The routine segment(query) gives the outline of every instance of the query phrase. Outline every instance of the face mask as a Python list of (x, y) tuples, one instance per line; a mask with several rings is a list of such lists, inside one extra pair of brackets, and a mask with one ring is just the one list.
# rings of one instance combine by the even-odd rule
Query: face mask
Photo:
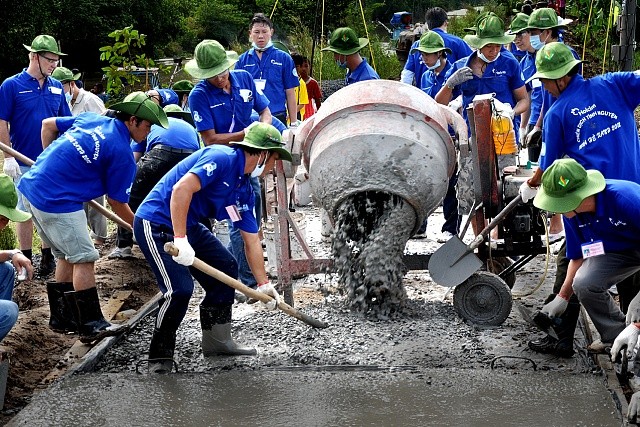
[(67, 103), (70, 103), (72, 99), (72, 95), (69, 93), (65, 92), (65, 98)]
[(342, 69), (346, 69), (347, 67), (346, 57), (344, 62), (342, 62), (338, 59), (335, 60), (338, 67)]
[(254, 178), (259, 177), (263, 172), (265, 168), (266, 162), (267, 159), (265, 157), (265, 161), (260, 166), (259, 162), (251, 173), (251, 177)]
[(441, 66), (441, 61), (439, 57), (437, 61), (433, 66), (429, 67), (427, 67), (429, 71), (430, 70), (434, 70)]
[(530, 38), (530, 43), (531, 45), (536, 51), (541, 49), (545, 44), (546, 43), (540, 40), (540, 35), (531, 35)]
[(497, 56), (492, 60), (488, 60), (484, 54), (481, 53), (483, 52), (478, 51), (478, 57), (483, 61), (487, 63), (490, 63), (496, 61), (500, 56), (500, 52), (498, 52)]
[(266, 50), (270, 47), (273, 46), (271, 39), (265, 46), (264, 48), (259, 48), (254, 41), (253, 43), (252, 41), (252, 47), (256, 50), (262, 52)]

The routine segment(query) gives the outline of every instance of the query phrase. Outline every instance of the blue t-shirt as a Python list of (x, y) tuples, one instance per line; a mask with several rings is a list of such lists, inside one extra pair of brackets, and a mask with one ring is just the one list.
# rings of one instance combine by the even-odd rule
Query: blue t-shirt
[(199, 81), (189, 95), (189, 103), (191, 112), (196, 128), (200, 132), (213, 129), (217, 133), (232, 133), (242, 130), (251, 124), (251, 113), (254, 109), (261, 112), (271, 104), (265, 95), (259, 93), (252, 77), (248, 72), (241, 70), (233, 70), (228, 74), (231, 85), (231, 93), (227, 93), (222, 89), (215, 86), (205, 80)]
[(578, 259), (582, 258), (581, 244), (596, 241), (603, 241), (605, 253), (612, 252), (623, 252), (629, 250), (637, 250), (640, 246), (640, 223), (638, 219), (640, 215), (640, 185), (630, 181), (607, 179), (604, 191), (596, 194), (596, 213), (581, 213), (571, 218), (563, 217), (566, 231), (566, 256), (570, 259)]
[[(543, 89), (542, 84), (539, 79), (536, 78), (527, 83), (527, 90), (530, 95), (530, 116), (527, 125), (535, 125), (540, 115), (542, 106), (542, 95)], [(527, 52), (520, 62), (520, 65), (525, 81), (527, 80), (536, 73), (535, 59), (536, 53)]]
[(170, 208), (170, 203), (173, 186), (187, 173), (193, 173), (199, 178), (201, 186), (199, 191), (193, 194), (187, 217), (187, 228), (197, 224), (203, 218), (214, 218), (218, 220), (231, 220), (226, 209), (229, 206), (236, 206), (241, 216), (241, 220), (233, 223), (234, 227), (250, 233), (256, 233), (258, 229), (254, 210), (255, 198), (250, 181), (250, 175), (244, 174), (245, 156), (243, 149), (220, 145), (212, 145), (199, 150), (180, 162), (163, 177), (144, 200), (136, 212), (136, 216), (154, 223), (172, 227)]
[(354, 71), (352, 72), (348, 70), (345, 79), (346, 85), (352, 84), (361, 81), (380, 79), (379, 75), (377, 73), (367, 62), (365, 58), (362, 58), (362, 61)]
[(436, 95), (445, 83), (445, 76), (452, 65), (447, 58), (447, 62), (444, 67), (439, 74), (432, 70), (427, 70), (422, 76), (421, 82), (419, 87), (428, 95), (434, 99)]
[[(274, 116), (272, 116), (272, 123), (271, 123), (281, 134), (287, 129), (288, 129), (286, 125), (284, 123)], [(256, 122), (259, 121), (259, 114), (255, 111), (253, 111), (251, 117), (252, 122)]]
[(42, 120), (52, 117), (72, 116), (69, 105), (66, 101), (64, 91), (60, 82), (52, 77), (47, 77), (41, 89), (38, 81), (27, 73), (25, 68), (22, 72), (6, 79), (0, 87), (0, 119), (8, 121), (11, 143), (13, 148), (31, 159), (36, 159), (43, 150), (41, 138), (41, 130)]
[[(443, 39), (445, 47), (451, 49), (451, 53), (447, 55), (447, 61), (453, 64), (455, 62), (460, 59), (471, 55), (472, 49), (460, 38), (454, 35), (449, 34), (439, 28), (432, 30), (433, 31), (440, 35)], [(428, 70), (422, 59), (420, 51), (409, 55), (404, 67), (404, 69), (414, 72), (415, 84), (419, 86), (423, 74)], [(419, 46), (419, 39), (412, 44), (410, 51)]]
[(198, 150), (200, 146), (198, 134), (196, 130), (190, 124), (183, 120), (175, 117), (168, 117), (169, 127), (166, 129), (157, 125), (152, 125), (150, 132), (145, 142), (138, 143), (134, 141), (130, 144), (133, 152), (144, 153), (150, 151), (156, 145), (160, 144), (172, 147), (178, 149), (187, 149)]
[(82, 204), (105, 194), (119, 202), (128, 203), (130, 190), (136, 171), (136, 165), (129, 145), (130, 134), (126, 126), (121, 120), (86, 112), (74, 117), (56, 118), (56, 124), (61, 134), (36, 160), (35, 164), (22, 177), (17, 187), (22, 193), (37, 209), (50, 213), (66, 213), (78, 211), (83, 208)]
[[(482, 78), (478, 77), (474, 74), (472, 79), (465, 82), (457, 86), (453, 89), (452, 100), (463, 94), (463, 109), (466, 117), (466, 108), (473, 100), (476, 95), (495, 93), (495, 98), (504, 103), (509, 104), (512, 108), (515, 107), (516, 102), (513, 91), (524, 86), (524, 80), (520, 66), (511, 53), (503, 48), (500, 53), (500, 56), (494, 61), (487, 64)], [(458, 60), (447, 73), (445, 77), (445, 81), (456, 71), (461, 68), (469, 66), (472, 59), (477, 55), (477, 51), (468, 57)], [(515, 129), (518, 129), (521, 117), (517, 116), (513, 120)], [(519, 137), (516, 131), (516, 139)]]
[[(270, 47), (262, 53), (262, 57), (260, 60), (254, 48), (243, 53), (236, 64), (236, 70), (242, 69), (248, 71), (252, 76), (254, 80), (265, 80), (263, 93), (266, 96), (270, 103), (269, 107), (273, 115), (286, 113), (286, 89), (294, 88), (299, 86), (299, 78), (291, 56), (285, 52), (273, 47)], [(256, 84), (260, 88), (260, 82)], [(191, 108), (193, 111), (193, 104)]]
[(569, 84), (544, 117), (543, 132), (543, 142), (540, 155), (540, 168), (545, 171), (555, 160), (566, 156), (571, 157), (587, 169), (596, 169), (609, 179), (624, 179), (640, 184), (640, 143), (633, 112), (640, 102), (640, 71), (610, 73), (586, 80), (580, 75), (574, 75)]

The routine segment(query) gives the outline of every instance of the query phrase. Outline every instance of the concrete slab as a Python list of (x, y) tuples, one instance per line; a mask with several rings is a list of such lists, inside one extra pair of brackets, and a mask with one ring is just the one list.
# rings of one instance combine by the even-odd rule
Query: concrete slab
[(87, 374), (67, 377), (40, 394), (11, 421), (10, 426), (71, 426), (88, 425), (121, 426), (125, 425), (142, 426), (257, 425), (265, 426), (288, 425), (323, 426), (333, 425), (510, 426), (562, 426), (618, 426), (617, 411), (605, 387), (601, 376), (589, 374), (565, 374), (556, 372), (528, 371), (449, 369), (419, 369), (412, 367), (384, 368), (374, 366), (342, 367), (327, 367), (281, 368), (277, 370), (237, 371), (217, 372), (213, 374), (175, 374), (163, 376), (127, 373), (122, 374)]

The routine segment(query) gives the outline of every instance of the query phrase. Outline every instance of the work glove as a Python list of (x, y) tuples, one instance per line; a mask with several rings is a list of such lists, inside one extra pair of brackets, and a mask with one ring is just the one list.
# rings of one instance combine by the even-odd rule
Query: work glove
[(274, 299), (266, 303), (261, 303), (269, 310), (275, 310), (280, 297), (274, 286), (269, 282), (258, 285), (258, 290), (263, 293), (272, 297)]
[(627, 418), (630, 423), (637, 423), (638, 418), (640, 415), (640, 391), (634, 393), (631, 397), (628, 407)]
[(449, 102), (448, 107), (449, 107), (458, 112), (461, 108), (463, 103), (462, 95), (461, 95)]
[(524, 181), (526, 182), (523, 182), (519, 189), (519, 193), (522, 199), (523, 203), (527, 203), (529, 200), (533, 199), (536, 195), (538, 190), (537, 187), (533, 188), (529, 186), (528, 182)]
[(471, 68), (467, 67), (463, 67), (454, 72), (447, 80), (444, 84), (451, 89), (452, 89), (461, 84), (473, 78), (473, 74)]
[(564, 313), (568, 305), (568, 301), (559, 295), (555, 295), (555, 299), (543, 306), (541, 312), (551, 317), (558, 317)]
[(627, 310), (626, 319), (626, 321), (627, 325), (638, 322), (640, 322), (640, 304), (638, 304), (634, 303), (635, 299), (634, 297)]
[(518, 134), (520, 145), (521, 143), (522, 148), (526, 148), (525, 141), (527, 134), (527, 128), (525, 127), (520, 127), (519, 130)]
[(627, 356), (631, 357), (633, 350), (637, 344), (638, 338), (640, 334), (640, 329), (633, 323), (625, 328), (616, 338), (611, 349), (611, 358), (612, 362), (616, 362), (618, 358), (619, 353), (622, 351), (624, 346), (626, 346)]
[(303, 121), (298, 120), (297, 121), (290, 123), (289, 128), (295, 128), (299, 127), (302, 122)]
[(3, 172), (7, 175), (12, 178), (15, 178), (21, 175), (20, 167), (19, 166), (15, 158), (11, 157), (6, 157), (4, 160)]
[(514, 119), (515, 113), (511, 105), (507, 103), (502, 102), (497, 99), (493, 99), (494, 108), (497, 114), (503, 117), (507, 117), (512, 120)]
[(174, 237), (174, 245), (179, 251), (178, 255), (172, 257), (175, 262), (182, 265), (186, 266), (190, 266), (193, 264), (195, 257), (195, 252), (189, 242), (187, 236), (183, 237)]
[(534, 126), (534, 128), (525, 136), (523, 147), (538, 147), (541, 145), (542, 135), (542, 130), (538, 126)]

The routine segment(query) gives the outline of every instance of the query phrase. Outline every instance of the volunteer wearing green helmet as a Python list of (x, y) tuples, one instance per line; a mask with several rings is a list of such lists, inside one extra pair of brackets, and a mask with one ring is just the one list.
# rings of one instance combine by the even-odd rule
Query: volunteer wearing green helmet
[[(42, 120), (51, 117), (71, 116), (69, 105), (66, 101), (61, 83), (49, 77), (57, 65), (63, 53), (59, 51), (56, 40), (48, 35), (40, 35), (34, 38), (30, 46), (24, 45), (29, 52), (29, 66), (20, 73), (6, 79), (0, 87), (0, 140), (31, 159), (36, 159), (43, 150), (40, 136)], [(33, 222), (29, 220), (15, 225), (20, 248), (30, 260), (32, 255)], [(5, 153), (3, 171), (18, 183), (21, 175), (30, 168)], [(41, 277), (47, 277), (55, 268), (55, 261), (50, 248), (43, 246), (41, 260), (38, 273)], [(18, 209), (25, 209), (22, 194), (18, 191)]]
[(167, 127), (167, 118), (164, 112), (142, 92), (134, 92), (112, 107), (107, 116), (88, 112), (75, 117), (49, 118), (42, 122), (42, 143), (46, 148), (18, 184), (18, 188), (23, 194), (41, 239), (49, 244), (57, 260), (54, 282), (47, 283), (51, 312), (50, 327), (55, 330), (79, 332), (81, 341), (88, 342), (116, 333), (118, 329), (105, 320), (101, 311), (95, 282), (94, 263), (99, 257), (87, 229), (87, 220), (82, 204), (105, 193), (113, 211), (126, 222), (133, 223), (133, 214), (127, 204), (136, 166), (129, 145), (130, 140), (141, 141), (147, 137), (152, 123)]
[[(207, 293), (200, 305), (200, 318), (202, 329), (202, 349), (205, 356), (218, 354), (237, 355), (256, 355), (255, 349), (240, 346), (231, 338), (231, 323), (234, 289), (191, 266), (195, 256), (233, 278), (237, 278), (238, 266), (235, 259), (210, 230), (199, 222), (204, 218), (232, 221), (241, 232), (249, 265), (258, 283), (259, 290), (277, 299), (278, 295), (265, 272), (262, 247), (258, 235), (258, 226), (254, 213), (255, 198), (249, 178), (261, 175), (269, 158), (291, 161), (291, 154), (284, 148), (280, 133), (274, 126), (264, 123), (256, 123), (249, 128), (243, 141), (231, 142), (231, 146), (213, 145), (198, 151), (179, 163), (160, 180), (137, 210), (134, 222), (134, 236), (156, 276), (160, 289), (164, 296), (157, 317), (149, 351), (150, 372), (166, 372), (172, 369), (177, 329), (185, 315), (194, 287), (193, 276)], [(178, 256), (172, 257), (163, 250), (166, 241), (172, 241), (179, 250)]]
[(345, 81), (346, 85), (362, 81), (380, 79), (377, 73), (360, 54), (359, 51), (369, 44), (369, 40), (365, 38), (359, 38), (353, 29), (345, 27), (334, 30), (329, 41), (329, 45), (321, 50), (326, 51), (331, 51), (339, 67), (347, 70)]

